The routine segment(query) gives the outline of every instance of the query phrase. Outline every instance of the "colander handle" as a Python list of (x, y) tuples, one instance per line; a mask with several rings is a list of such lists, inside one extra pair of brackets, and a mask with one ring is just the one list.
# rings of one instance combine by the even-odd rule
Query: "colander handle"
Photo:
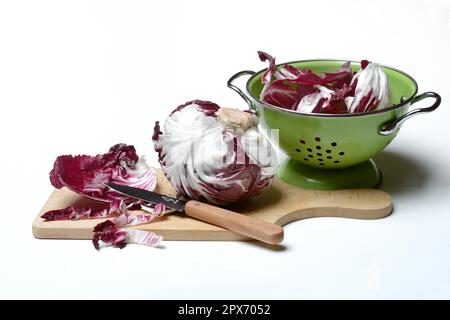
[(234, 81), (242, 76), (247, 75), (252, 75), (256, 72), (249, 70), (244, 70), (246, 71), (241, 71), (232, 76), (228, 81), (227, 84), (228, 87), (238, 93), (245, 101), (248, 105), (250, 110), (256, 112), (258, 112), (257, 111), (253, 103), (251, 98), (246, 95), (240, 88), (233, 84)]
[(412, 110), (401, 116), (393, 120), (383, 124), (379, 129), (378, 133), (383, 136), (389, 135), (393, 133), (398, 129), (400, 125), (408, 119), (420, 113), (425, 113), (433, 111), (440, 105), (441, 99), (440, 95), (434, 92), (426, 92), (421, 94), (414, 97), (411, 102), (411, 105), (424, 99), (429, 98), (434, 98), (435, 100), (433, 104), (429, 107), (423, 108), (419, 108)]

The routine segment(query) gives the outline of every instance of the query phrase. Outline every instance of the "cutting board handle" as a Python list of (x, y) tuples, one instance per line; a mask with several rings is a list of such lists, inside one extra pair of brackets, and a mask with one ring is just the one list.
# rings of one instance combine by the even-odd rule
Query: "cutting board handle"
[(228, 210), (193, 200), (187, 202), (185, 209), (186, 215), (215, 225), (260, 241), (271, 244), (277, 244), (283, 241), (284, 235), (283, 228), (279, 225), (254, 218)]

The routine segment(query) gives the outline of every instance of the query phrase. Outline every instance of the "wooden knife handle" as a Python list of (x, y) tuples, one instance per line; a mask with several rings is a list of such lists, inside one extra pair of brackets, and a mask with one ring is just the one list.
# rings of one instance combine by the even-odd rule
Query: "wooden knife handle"
[(266, 243), (273, 244), (278, 244), (283, 240), (284, 234), (282, 226), (254, 218), (228, 210), (193, 200), (187, 202), (185, 209), (185, 213), (189, 216), (229, 230)]

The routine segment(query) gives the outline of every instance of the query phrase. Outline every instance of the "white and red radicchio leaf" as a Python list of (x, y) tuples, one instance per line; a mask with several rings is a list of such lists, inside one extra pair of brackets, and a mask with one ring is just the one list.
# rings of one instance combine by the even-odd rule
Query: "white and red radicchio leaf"
[(354, 76), (352, 83), (355, 87), (354, 98), (350, 100), (352, 102), (349, 106), (349, 112), (353, 113), (368, 112), (385, 108), (390, 105), (390, 92), (388, 80), (381, 67), (375, 63), (370, 63), (364, 61), (360, 64), (364, 67)]
[(46, 220), (70, 220), (86, 218), (101, 218), (106, 217), (118, 210), (123, 203), (130, 209), (139, 208), (139, 202), (132, 198), (128, 197), (109, 188), (106, 184), (111, 183), (136, 187), (147, 190), (154, 190), (157, 180), (155, 171), (146, 164), (144, 157), (139, 158), (133, 146), (122, 144), (112, 146), (106, 154), (93, 156), (83, 155), (76, 156), (68, 155), (59, 156), (56, 160), (53, 168), (50, 174), (50, 181), (55, 188), (59, 188), (66, 187), (75, 192), (96, 201), (107, 204), (108, 205), (100, 208), (85, 207), (81, 208), (70, 207), (63, 209), (46, 212), (42, 217)]
[(282, 107), (289, 109), (295, 109), (302, 98), (316, 91), (315, 86), (303, 85), (298, 83), (293, 80), (285, 79), (278, 79), (280, 80), (275, 80), (267, 86), (267, 88), (262, 92), (261, 96), (261, 100), (272, 105)]
[(270, 83), (275, 72), (276, 71), (275, 58), (270, 55), (267, 53), (262, 51), (258, 51), (258, 53), (259, 57), (262, 62), (269, 61), (269, 66), (268, 68), (263, 75), (262, 80), (262, 81), (266, 86)]

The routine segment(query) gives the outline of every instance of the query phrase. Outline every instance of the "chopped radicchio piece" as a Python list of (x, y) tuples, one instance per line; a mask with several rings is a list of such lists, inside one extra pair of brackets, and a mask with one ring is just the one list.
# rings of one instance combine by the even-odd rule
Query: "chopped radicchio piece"
[(150, 231), (131, 229), (127, 229), (126, 227), (148, 223), (165, 213), (165, 208), (162, 203), (158, 208), (154, 215), (141, 214), (137, 215), (133, 215), (128, 212), (126, 208), (122, 208), (122, 214), (113, 220), (107, 220), (95, 226), (93, 230), (94, 235), (92, 241), (94, 246), (98, 251), (101, 243), (122, 249), (128, 244), (132, 243), (157, 247), (162, 242), (162, 237)]
[(84, 207), (79, 209), (72, 206), (62, 209), (58, 209), (49, 211), (45, 213), (41, 216), (44, 220), (48, 221), (69, 220), (89, 219), (98, 218), (104, 218), (110, 215), (111, 208), (96, 209), (89, 207)]

